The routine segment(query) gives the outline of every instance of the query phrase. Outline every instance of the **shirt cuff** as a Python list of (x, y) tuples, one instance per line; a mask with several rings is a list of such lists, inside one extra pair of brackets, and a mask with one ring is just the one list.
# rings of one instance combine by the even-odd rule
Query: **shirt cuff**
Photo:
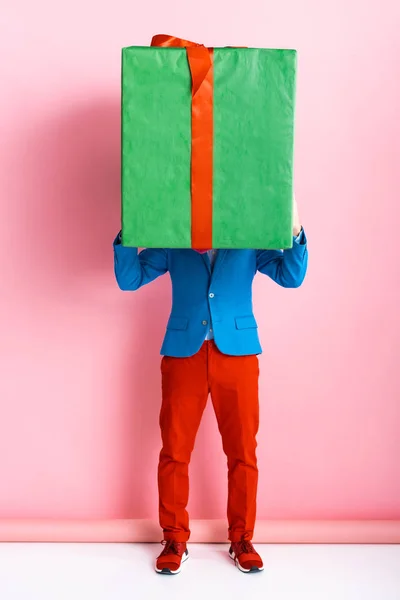
[(114, 241), (114, 245), (121, 245), (122, 238), (121, 237), (121, 230), (117, 235)]
[(300, 245), (306, 244), (305, 243), (305, 236), (303, 227), (302, 226), (301, 230), (297, 236), (294, 236), (294, 242)]

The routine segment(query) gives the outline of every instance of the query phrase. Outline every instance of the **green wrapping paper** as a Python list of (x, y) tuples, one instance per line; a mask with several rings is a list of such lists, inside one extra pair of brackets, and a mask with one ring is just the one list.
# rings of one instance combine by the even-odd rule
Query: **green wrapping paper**
[[(296, 51), (241, 48), (215, 48), (213, 52), (213, 164), (212, 187), (212, 247), (217, 248), (288, 248), (292, 246), (293, 157), (296, 63)], [(126, 246), (181, 248), (191, 248), (191, 76), (185, 48), (166, 47), (129, 47), (122, 50), (122, 242)]]

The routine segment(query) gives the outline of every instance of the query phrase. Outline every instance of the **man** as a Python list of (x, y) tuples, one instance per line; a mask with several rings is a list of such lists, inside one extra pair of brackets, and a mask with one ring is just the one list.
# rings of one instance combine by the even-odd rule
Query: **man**
[(251, 543), (256, 517), (256, 498), (258, 475), (256, 455), (256, 438), (259, 422), (258, 383), (258, 355), (261, 351), (252, 305), (252, 281), (257, 271), (267, 275), (280, 285), (289, 288), (299, 287), (305, 276), (308, 258), (306, 236), (300, 224), (296, 202), (294, 201), (293, 248), (286, 250), (211, 250), (203, 253), (188, 249), (146, 249), (138, 254), (136, 248), (123, 247), (120, 233), (114, 242), (115, 275), (121, 290), (136, 290), (169, 271), (173, 288), (173, 304), (162, 349), (162, 403), (160, 417), (162, 444), (158, 467), (159, 517), (165, 547), (156, 562), (156, 572), (164, 574), (177, 574), (188, 557), (187, 542), (190, 536), (187, 506), (189, 489), (188, 466), (203, 412), (210, 393), (228, 463), (228, 537), (231, 543), (229, 554), (241, 571), (246, 573), (263, 571), (263, 562)]

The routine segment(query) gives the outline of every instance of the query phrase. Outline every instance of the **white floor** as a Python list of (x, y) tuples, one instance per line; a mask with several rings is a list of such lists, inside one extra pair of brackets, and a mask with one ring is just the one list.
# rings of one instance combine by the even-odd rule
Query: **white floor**
[(237, 600), (400, 600), (400, 545), (255, 545), (265, 562), (265, 572), (246, 575), (235, 568), (227, 553), (228, 546), (216, 544), (189, 544), (190, 559), (183, 565), (182, 572), (174, 577), (155, 574), (153, 567), (154, 559), (161, 549), (159, 544), (4, 544), (0, 545), (0, 600), (145, 600), (149, 599), (170, 600)]

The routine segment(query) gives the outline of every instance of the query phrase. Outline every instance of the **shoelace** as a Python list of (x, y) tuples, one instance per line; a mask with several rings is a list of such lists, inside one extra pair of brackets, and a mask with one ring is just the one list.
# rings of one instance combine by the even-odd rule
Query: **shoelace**
[(174, 540), (163, 540), (162, 539), (161, 544), (165, 546), (164, 550), (162, 551), (162, 555), (174, 554), (178, 555), (180, 554), (177, 546), (177, 542)]
[(240, 547), (241, 553), (255, 553), (254, 547), (253, 546), (251, 542), (247, 540), (241, 540), (240, 543)]

